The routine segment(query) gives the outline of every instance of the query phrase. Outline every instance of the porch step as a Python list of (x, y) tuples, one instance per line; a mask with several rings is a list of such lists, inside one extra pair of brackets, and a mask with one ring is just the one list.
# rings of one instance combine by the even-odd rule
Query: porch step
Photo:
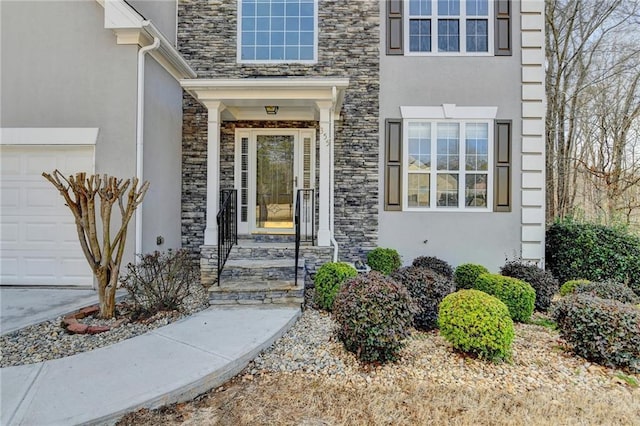
[(277, 243), (269, 242), (258, 242), (247, 240), (239, 240), (237, 244), (232, 247), (230, 255), (230, 258), (241, 259), (280, 259), (285, 258), (290, 259), (293, 265), (295, 253), (295, 243), (281, 242)]
[(215, 285), (209, 288), (209, 301), (211, 305), (254, 304), (278, 304), (301, 305), (304, 301), (304, 279), (299, 277), (297, 285), (291, 280), (257, 281), (241, 279), (237, 279), (222, 281), (220, 286)]
[(295, 243), (295, 234), (255, 234), (253, 235), (238, 235), (238, 242), (239, 244), (245, 241), (249, 242), (264, 243)]
[[(221, 283), (226, 279), (244, 279), (249, 281), (292, 280), (295, 275), (295, 260), (291, 258), (271, 258), (263, 259), (257, 258), (251, 259), (235, 259), (230, 257), (227, 261), (221, 275)], [(298, 275), (303, 277), (304, 271), (304, 259), (300, 259), (298, 267)]]

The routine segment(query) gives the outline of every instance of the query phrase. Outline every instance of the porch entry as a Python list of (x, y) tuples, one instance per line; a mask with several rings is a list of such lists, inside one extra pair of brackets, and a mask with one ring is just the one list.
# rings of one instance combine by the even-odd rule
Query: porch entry
[(235, 141), (235, 187), (238, 191), (238, 234), (293, 234), (296, 193), (297, 189), (313, 189), (315, 178), (315, 129), (237, 129)]

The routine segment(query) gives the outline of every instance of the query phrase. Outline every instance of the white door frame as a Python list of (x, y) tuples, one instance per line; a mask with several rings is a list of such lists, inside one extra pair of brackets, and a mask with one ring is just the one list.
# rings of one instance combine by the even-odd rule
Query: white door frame
[[(311, 188), (315, 188), (315, 160), (316, 129), (311, 128), (249, 128), (235, 130), (234, 182), (234, 187), (238, 192), (238, 234), (243, 235), (255, 233), (263, 234), (268, 233), (285, 234), (294, 232), (294, 228), (288, 229), (276, 228), (272, 230), (263, 228), (256, 228), (256, 141), (258, 135), (294, 135), (294, 179), (297, 185), (293, 184), (294, 204), (296, 191), (304, 185), (306, 171), (307, 182)], [(304, 155), (309, 155), (307, 163), (311, 168), (305, 171)], [(304, 141), (310, 142), (305, 151)], [(248, 170), (243, 170), (243, 163), (247, 166)], [(296, 209), (293, 204), (291, 209)]]

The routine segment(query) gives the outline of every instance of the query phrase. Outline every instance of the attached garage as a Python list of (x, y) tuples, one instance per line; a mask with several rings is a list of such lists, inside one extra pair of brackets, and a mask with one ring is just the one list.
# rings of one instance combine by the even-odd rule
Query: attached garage
[(57, 191), (41, 174), (58, 169), (66, 175), (81, 171), (92, 173), (94, 169), (94, 149), (98, 129), (2, 129), (2, 140), (0, 146), (1, 167), (0, 176), (1, 211), (0, 220), (0, 285), (50, 286), (78, 286), (91, 287), (93, 283), (92, 274), (79, 245), (73, 216)]

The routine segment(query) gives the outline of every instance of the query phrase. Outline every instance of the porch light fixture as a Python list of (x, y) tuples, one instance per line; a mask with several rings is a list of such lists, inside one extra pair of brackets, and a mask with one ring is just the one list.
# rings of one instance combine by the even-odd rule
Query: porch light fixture
[(271, 115), (276, 115), (280, 107), (272, 105), (264, 106), (266, 114)]

